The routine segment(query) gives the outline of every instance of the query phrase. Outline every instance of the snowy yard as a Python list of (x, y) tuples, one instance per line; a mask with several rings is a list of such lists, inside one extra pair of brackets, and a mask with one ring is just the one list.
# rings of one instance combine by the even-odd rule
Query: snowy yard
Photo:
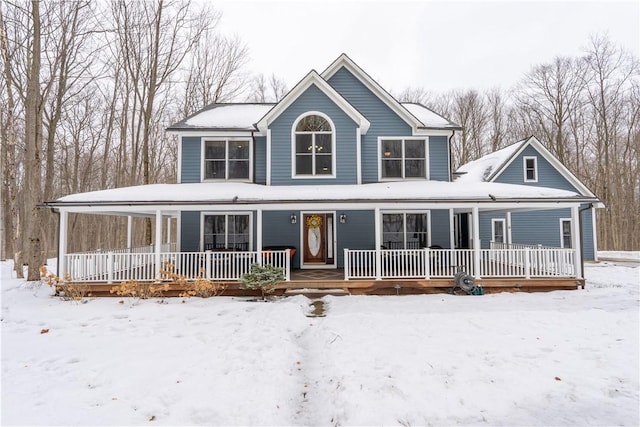
[(567, 425), (639, 425), (639, 294), (640, 266), (602, 263), (587, 266), (587, 290), (530, 294), (387, 296), (324, 297), (326, 317), (309, 318), (310, 300), (299, 296), (265, 303), (236, 298), (171, 299), (162, 304), (155, 300), (91, 299), (83, 305), (52, 298), (49, 287), (26, 287), (22, 281), (11, 279), (9, 263), (2, 263), (2, 425)]

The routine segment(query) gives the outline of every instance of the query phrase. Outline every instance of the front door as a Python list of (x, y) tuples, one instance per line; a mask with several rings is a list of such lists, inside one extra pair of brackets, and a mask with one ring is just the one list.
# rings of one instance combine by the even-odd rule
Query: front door
[(303, 260), (302, 268), (316, 268), (331, 267), (335, 266), (334, 229), (334, 213), (303, 213), (303, 234), (302, 238), (303, 242)]

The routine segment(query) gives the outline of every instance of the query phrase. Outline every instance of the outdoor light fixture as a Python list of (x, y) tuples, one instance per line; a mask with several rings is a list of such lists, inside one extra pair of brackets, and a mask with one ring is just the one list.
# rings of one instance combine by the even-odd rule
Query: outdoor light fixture
[(345, 214), (341, 214), (339, 220), (340, 218), (340, 223), (344, 224), (345, 223), (347, 222), (347, 215)]
[(295, 214), (291, 214), (290, 219), (291, 224), (296, 224), (297, 222), (297, 218)]

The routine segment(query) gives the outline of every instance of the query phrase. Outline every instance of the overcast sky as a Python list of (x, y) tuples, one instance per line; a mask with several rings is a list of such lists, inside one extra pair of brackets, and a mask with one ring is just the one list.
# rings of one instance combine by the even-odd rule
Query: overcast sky
[(342, 53), (346, 53), (385, 88), (395, 94), (407, 87), (421, 87), (437, 92), (458, 88), (485, 89), (498, 86), (507, 89), (515, 83), (534, 65), (550, 62), (554, 56), (577, 56), (588, 43), (590, 35), (607, 33), (611, 40), (640, 56), (640, 1), (532, 1), (372, 1), (340, 0), (274, 1), (224, 0), (212, 3), (224, 13), (219, 27), (225, 34), (238, 34), (250, 50), (250, 69), (268, 75), (274, 73), (285, 80), (290, 89), (312, 69), (321, 72)]

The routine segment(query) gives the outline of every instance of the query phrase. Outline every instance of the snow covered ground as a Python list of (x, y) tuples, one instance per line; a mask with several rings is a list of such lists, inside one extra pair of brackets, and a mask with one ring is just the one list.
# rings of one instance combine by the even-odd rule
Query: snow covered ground
[(602, 263), (587, 265), (588, 289), (531, 294), (387, 296), (324, 297), (326, 317), (309, 318), (310, 300), (300, 296), (265, 303), (236, 298), (183, 299), (134, 301), (116, 298), (92, 299), (85, 304), (61, 301), (45, 286), (30, 287), (10, 276), (10, 263), (1, 263), (2, 425), (497, 425), (639, 425), (639, 266)]

